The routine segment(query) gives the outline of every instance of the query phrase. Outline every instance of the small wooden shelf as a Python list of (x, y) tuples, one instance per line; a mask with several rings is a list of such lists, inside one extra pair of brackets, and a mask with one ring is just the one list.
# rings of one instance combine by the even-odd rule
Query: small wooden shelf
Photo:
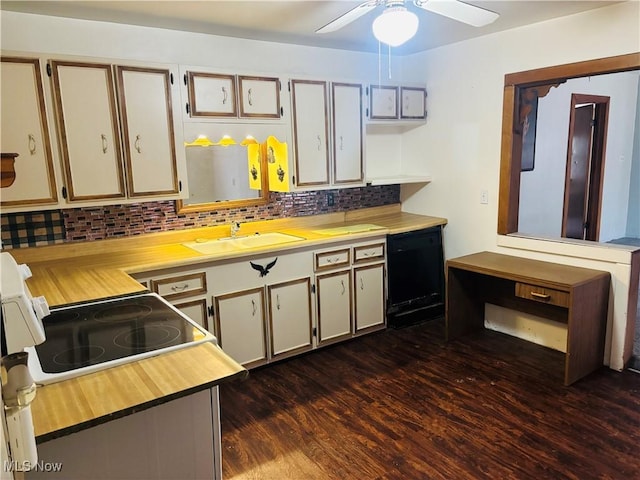
[(14, 182), (16, 177), (14, 166), (15, 158), (20, 155), (17, 153), (1, 153), (1, 166), (0, 187), (3, 188), (11, 186)]

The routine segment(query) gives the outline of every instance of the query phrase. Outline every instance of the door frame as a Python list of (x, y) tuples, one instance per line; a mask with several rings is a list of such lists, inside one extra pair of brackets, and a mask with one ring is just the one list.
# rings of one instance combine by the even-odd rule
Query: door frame
[(566, 168), (565, 177), (564, 198), (561, 237), (566, 236), (567, 209), (569, 194), (569, 187), (571, 175), (571, 155), (574, 131), (575, 109), (578, 104), (595, 104), (594, 123), (592, 133), (591, 156), (589, 166), (589, 175), (587, 215), (586, 221), (588, 225), (585, 240), (598, 241), (599, 237), (601, 216), (601, 207), (604, 178), (605, 159), (607, 138), (610, 97), (597, 95), (572, 93), (571, 100)]

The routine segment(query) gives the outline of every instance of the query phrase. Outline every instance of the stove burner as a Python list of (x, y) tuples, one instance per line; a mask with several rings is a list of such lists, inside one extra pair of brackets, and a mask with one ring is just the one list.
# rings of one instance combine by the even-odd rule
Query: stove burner
[(65, 350), (53, 356), (52, 360), (55, 364), (65, 366), (81, 364), (84, 365), (90, 365), (96, 363), (99, 358), (103, 356), (106, 350), (103, 347), (95, 345), (90, 345), (86, 346), (80, 346)]
[(173, 343), (180, 338), (182, 332), (178, 328), (171, 325), (146, 325), (146, 326), (124, 331), (115, 336), (113, 343), (120, 347), (134, 349), (143, 349), (148, 350), (165, 346)]
[(111, 323), (122, 322), (130, 322), (133, 320), (140, 320), (149, 315), (153, 311), (151, 306), (139, 304), (131, 304), (127, 305), (122, 305), (102, 308), (94, 314), (95, 320), (99, 322), (107, 322)]
[(133, 296), (125, 296), (112, 299), (64, 307), (43, 318), (46, 340), (33, 348), (34, 369), (41, 384), (57, 381), (62, 377), (68, 378), (97, 370), (156, 355), (162, 352), (208, 341), (215, 342), (215, 337), (202, 329), (163, 299), (158, 294), (146, 293)]

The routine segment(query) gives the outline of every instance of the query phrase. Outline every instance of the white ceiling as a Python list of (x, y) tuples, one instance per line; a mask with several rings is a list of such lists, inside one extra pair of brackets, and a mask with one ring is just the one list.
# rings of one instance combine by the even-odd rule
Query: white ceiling
[[(371, 22), (383, 10), (381, 6), (338, 31), (327, 34), (315, 34), (316, 30), (359, 4), (359, 1), (319, 1), (309, 0), (257, 1), (182, 0), (166, 1), (115, 1), (1, 0), (0, 9), (21, 12), (138, 25), (286, 43), (361, 51), (378, 52), (378, 44), (371, 32)], [(467, 2), (499, 13), (500, 17), (492, 24), (480, 28), (472, 27), (413, 6), (411, 0), (405, 3), (418, 15), (420, 23), (418, 34), (406, 44), (394, 50), (395, 54), (408, 54), (496, 32), (556, 18), (610, 5), (621, 1), (573, 0), (565, 1), (539, 0), (535, 1), (523, 0), (494, 1), (471, 0)]]

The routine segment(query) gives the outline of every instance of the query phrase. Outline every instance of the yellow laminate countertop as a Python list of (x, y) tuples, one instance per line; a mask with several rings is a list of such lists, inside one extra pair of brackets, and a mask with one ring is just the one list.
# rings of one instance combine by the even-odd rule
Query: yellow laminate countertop
[[(332, 214), (254, 222), (242, 224), (238, 236), (278, 231), (304, 238), (304, 240), (267, 247), (244, 249), (238, 251), (207, 255), (197, 252), (181, 244), (202, 238), (211, 239), (229, 236), (229, 225), (150, 234), (127, 238), (10, 250), (18, 263), (27, 263), (34, 275), (27, 282), (33, 296), (44, 296), (52, 307), (139, 292), (146, 289), (128, 274), (207, 263), (225, 259), (244, 257), (276, 250), (281, 251), (312, 246), (328, 246), (332, 243), (347, 240), (359, 241), (376, 235), (400, 233), (447, 224), (447, 219), (401, 212), (399, 204)], [(342, 235), (322, 235), (319, 230), (339, 228), (363, 223), (378, 225), (380, 229)]]
[[(33, 296), (43, 295), (52, 307), (140, 292), (147, 290), (129, 274), (151, 270), (209, 263), (224, 259), (311, 246), (321, 247), (346, 240), (360, 241), (376, 235), (400, 233), (447, 224), (446, 219), (400, 212), (400, 204), (340, 213), (246, 223), (241, 226), (238, 236), (277, 231), (303, 237), (302, 241), (215, 255), (203, 255), (181, 244), (200, 238), (221, 238), (229, 235), (229, 225), (151, 234), (128, 238), (11, 250), (18, 263), (27, 263), (34, 275), (27, 282)], [(201, 344), (64, 381), (39, 387), (32, 409), (36, 438), (41, 442), (81, 430), (231, 380), (246, 377), (247, 371), (229, 357), (218, 347), (211, 344)], [(380, 229), (336, 236), (319, 234), (319, 230), (363, 224), (376, 224)]]

